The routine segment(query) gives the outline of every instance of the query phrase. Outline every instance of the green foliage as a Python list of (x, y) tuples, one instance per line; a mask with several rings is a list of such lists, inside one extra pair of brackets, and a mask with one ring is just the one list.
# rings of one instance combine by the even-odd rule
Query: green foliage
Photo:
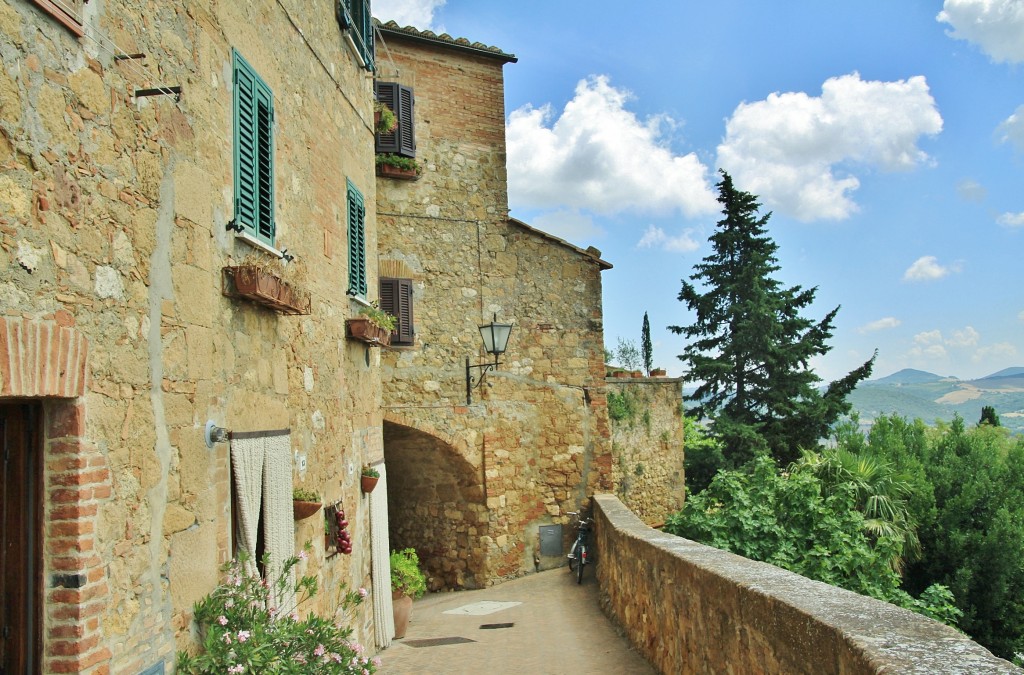
[(900, 579), (888, 563), (902, 548), (902, 540), (883, 532), (873, 536), (865, 529), (864, 516), (856, 507), (856, 496), (852, 487), (827, 489), (813, 471), (797, 466), (792, 472), (780, 473), (771, 458), (757, 457), (743, 470), (720, 471), (706, 490), (689, 498), (683, 510), (667, 518), (666, 531), (793, 571), (799, 574), (934, 616), (942, 616), (951, 621), (955, 616), (946, 603), (934, 605), (930, 599), (949, 600), (940, 589), (932, 589), (929, 595), (915, 599), (899, 588)]
[(607, 396), (608, 412), (609, 416), (613, 421), (620, 422), (626, 420), (632, 420), (635, 416), (637, 412), (637, 401), (633, 394), (627, 390), (623, 390), (620, 394), (610, 390)]
[[(300, 559), (306, 557), (304, 553), (286, 560), (281, 574), (273, 583), (265, 583), (256, 573), (246, 574), (244, 560), (234, 560), (223, 566), (227, 580), (194, 606), (194, 616), (202, 641), (202, 648), (198, 653), (178, 652), (177, 672), (198, 675), (218, 673), (315, 674), (348, 674), (373, 673), (380, 664), (378, 659), (371, 660), (363, 655), (363, 647), (350, 641), (352, 630), (311, 613), (303, 620), (295, 610), (299, 603), (315, 595), (317, 591), (316, 577), (302, 576), (293, 588), (296, 594), (295, 606), (275, 609), (272, 598), (284, 597), (291, 584), (291, 572)], [(346, 608), (361, 603), (366, 591), (346, 593), (343, 604)]]
[(396, 128), (398, 124), (398, 119), (392, 110), (384, 104), (378, 101), (374, 106), (375, 112), (380, 114), (380, 118), (375, 130), (377, 134), (385, 135), (393, 132)]
[(771, 276), (780, 270), (775, 253), (778, 248), (765, 229), (770, 215), (758, 216), (759, 204), (754, 195), (734, 189), (731, 177), (723, 171), (718, 187), (723, 216), (710, 240), (714, 252), (697, 265), (690, 281), (684, 281), (678, 297), (696, 316), (693, 325), (668, 328), (689, 338), (681, 358), (688, 366), (690, 379), (701, 383), (690, 399), (699, 403), (694, 410), (698, 418), (711, 417), (713, 434), (723, 440), (723, 451), (734, 466), (743, 464), (765, 449), (785, 464), (798, 458), (800, 448), (814, 447), (839, 417), (850, 410), (846, 397), (860, 381), (870, 376), (873, 358), (843, 378), (831, 383), (823, 393), (818, 388), (819, 378), (807, 365), (812, 359), (828, 352), (838, 306), (816, 323), (799, 315), (814, 302), (816, 289), (786, 288)]
[(295, 487), (293, 490), (293, 500), (311, 502), (320, 502), (320, 497), (317, 492), (307, 488)]
[(987, 424), (996, 427), (1000, 427), (1000, 421), (994, 406), (987, 405), (982, 407), (979, 425), (983, 425)]
[(370, 465), (364, 465), (360, 475), (373, 478), (379, 478), (380, 474), (378, 470)]
[(389, 165), (403, 170), (414, 171), (418, 176), (422, 171), (422, 167), (415, 159), (391, 153), (380, 153), (375, 156), (375, 165)]
[(647, 312), (645, 312), (643, 319), (641, 335), (641, 351), (644, 371), (646, 375), (650, 376), (653, 364), (653, 348), (651, 338), (650, 325)]
[(707, 435), (694, 418), (688, 415), (683, 415), (684, 435), (684, 458), (685, 480), (688, 495), (698, 494), (708, 487), (716, 474), (724, 468), (734, 468), (728, 462), (722, 451), (721, 445), (718, 440)]
[(369, 319), (372, 323), (385, 330), (390, 331), (394, 331), (397, 320), (395, 316), (380, 308), (376, 300), (368, 307), (364, 307), (359, 310), (359, 314)]
[(624, 339), (619, 337), (614, 353), (615, 360), (621, 367), (627, 370), (634, 371), (639, 369), (641, 364), (641, 358), (640, 353), (635, 343), (631, 340)]
[(400, 592), (415, 599), (421, 597), (426, 591), (426, 578), (419, 565), (419, 558), (414, 548), (407, 548), (400, 551), (392, 551), (390, 555), (391, 581), (392, 590)]

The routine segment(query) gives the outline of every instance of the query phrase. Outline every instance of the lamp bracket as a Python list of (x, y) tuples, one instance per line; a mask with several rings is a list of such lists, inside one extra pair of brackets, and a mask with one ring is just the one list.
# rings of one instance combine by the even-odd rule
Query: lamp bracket
[[(496, 370), (497, 366), (501, 365), (496, 354), (494, 363), (474, 364), (470, 364), (469, 356), (466, 359), (466, 402), (467, 406), (472, 404), (471, 395), (472, 390), (479, 387), (483, 382), (487, 373), (492, 370)], [(478, 376), (474, 376), (472, 371), (479, 368), (480, 372)]]

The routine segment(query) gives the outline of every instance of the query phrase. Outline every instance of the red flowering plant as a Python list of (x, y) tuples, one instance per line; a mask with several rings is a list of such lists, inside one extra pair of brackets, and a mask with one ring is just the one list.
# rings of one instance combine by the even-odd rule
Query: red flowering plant
[[(278, 579), (272, 583), (246, 571), (244, 558), (234, 560), (224, 565), (225, 581), (194, 606), (194, 617), (202, 643), (197, 653), (178, 652), (177, 672), (193, 675), (220, 674), (278, 674), (371, 675), (380, 666), (380, 659), (365, 656), (363, 646), (350, 640), (352, 629), (310, 613), (302, 619), (296, 609), (301, 602), (314, 596), (318, 590), (316, 577), (301, 576), (290, 589), (293, 568), (308, 555), (304, 552), (285, 561)], [(361, 603), (366, 594), (364, 589), (346, 592), (342, 604), (345, 609)], [(292, 607), (276, 608), (272, 599), (291, 596), (290, 590), (295, 592)]]

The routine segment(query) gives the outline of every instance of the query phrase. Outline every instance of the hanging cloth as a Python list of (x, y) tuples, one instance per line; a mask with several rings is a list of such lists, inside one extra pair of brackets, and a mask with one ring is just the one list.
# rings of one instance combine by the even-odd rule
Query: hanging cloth
[(388, 513), (386, 469), (383, 462), (376, 466), (380, 474), (380, 479), (374, 491), (370, 493), (370, 527), (371, 543), (373, 611), (376, 642), (377, 649), (383, 649), (389, 646), (395, 633), (390, 573), (390, 556), (388, 532)]

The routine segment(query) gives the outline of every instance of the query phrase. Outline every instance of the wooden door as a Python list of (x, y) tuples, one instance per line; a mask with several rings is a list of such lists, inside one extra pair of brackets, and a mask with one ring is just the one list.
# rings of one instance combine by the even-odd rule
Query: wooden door
[(41, 456), (39, 427), (42, 417), (40, 406), (33, 404), (0, 404), (0, 505), (0, 675), (9, 675), (40, 672), (40, 570)]

